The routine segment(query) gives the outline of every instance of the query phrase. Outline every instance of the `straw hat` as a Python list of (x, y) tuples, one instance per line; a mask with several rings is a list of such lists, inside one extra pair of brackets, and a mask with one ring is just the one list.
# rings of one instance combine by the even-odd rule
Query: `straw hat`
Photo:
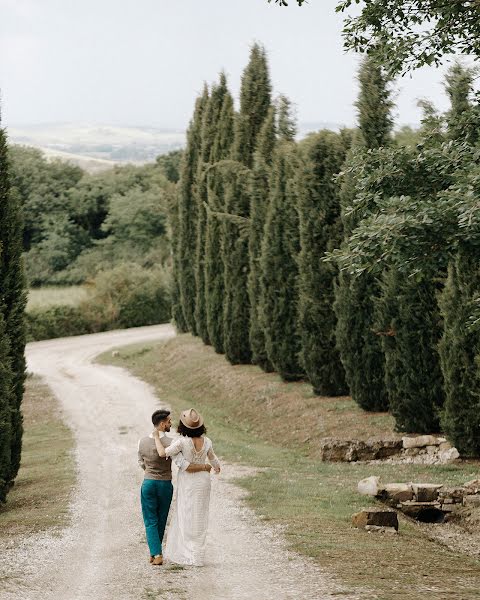
[(195, 409), (191, 408), (186, 410), (181, 413), (180, 417), (180, 421), (187, 427), (191, 429), (195, 429), (201, 427), (204, 423), (203, 417)]

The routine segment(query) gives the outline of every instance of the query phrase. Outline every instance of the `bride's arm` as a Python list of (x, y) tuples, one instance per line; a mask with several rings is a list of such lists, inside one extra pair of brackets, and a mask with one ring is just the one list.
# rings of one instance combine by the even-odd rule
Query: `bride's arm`
[(219, 460), (218, 459), (213, 450), (213, 448), (210, 444), (210, 447), (207, 453), (207, 456), (216, 474), (219, 474), (221, 469)]
[(153, 437), (157, 451), (160, 457), (166, 457), (166, 455), (165, 448), (161, 442), (160, 438), (160, 434), (159, 430), (155, 428), (153, 432)]

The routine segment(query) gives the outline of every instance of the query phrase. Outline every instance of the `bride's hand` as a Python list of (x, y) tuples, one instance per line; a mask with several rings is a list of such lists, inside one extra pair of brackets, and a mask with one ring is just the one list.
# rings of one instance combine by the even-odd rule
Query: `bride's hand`
[(215, 474), (219, 475), (217, 474), (219, 474), (221, 470), (220, 467), (218, 467), (214, 469)]

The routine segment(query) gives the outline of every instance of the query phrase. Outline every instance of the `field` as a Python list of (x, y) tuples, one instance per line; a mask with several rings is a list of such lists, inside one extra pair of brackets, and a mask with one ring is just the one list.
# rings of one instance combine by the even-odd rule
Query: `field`
[(266, 374), (252, 366), (232, 366), (197, 339), (184, 335), (165, 343), (120, 349), (118, 356), (106, 355), (100, 360), (125, 367), (154, 386), (160, 399), (171, 404), (175, 414), (189, 406), (195, 406), (205, 415), (208, 429), (219, 454), (226, 460), (259, 467), (258, 474), (238, 481), (249, 493), (248, 502), (263, 519), (281, 527), (291, 547), (315, 560), (353, 589), (360, 587), (372, 589), (372, 598), (417, 600), (427, 594), (438, 600), (457, 597), (467, 600), (477, 598), (480, 585), (480, 563), (471, 557), (450, 551), (447, 547), (427, 538), (422, 526), (401, 517), (400, 535), (392, 537), (353, 529), (350, 524), (351, 514), (373, 502), (357, 494), (356, 485), (359, 480), (370, 475), (379, 475), (385, 481), (423, 481), (459, 484), (479, 475), (479, 462), (431, 467), (417, 465), (325, 463), (318, 460), (319, 438), (325, 436), (366, 438), (371, 436), (394, 435), (392, 419), (387, 415), (362, 413), (349, 398), (321, 398), (313, 396), (310, 386), (304, 383), (284, 384), (276, 374)]
[(34, 309), (45, 309), (53, 306), (62, 305), (75, 306), (88, 297), (88, 289), (84, 286), (60, 286), (56, 287), (50, 286), (30, 289), (28, 295), (27, 311)]

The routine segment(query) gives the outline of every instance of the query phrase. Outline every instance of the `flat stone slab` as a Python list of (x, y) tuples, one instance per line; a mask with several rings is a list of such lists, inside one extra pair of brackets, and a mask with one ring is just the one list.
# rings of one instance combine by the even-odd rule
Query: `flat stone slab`
[(463, 499), (463, 505), (469, 507), (476, 508), (480, 507), (480, 494), (477, 494), (473, 495), (466, 495)]
[(403, 448), (407, 449), (410, 448), (421, 448), (429, 446), (437, 446), (444, 441), (444, 438), (437, 438), (436, 436), (428, 435), (421, 435), (423, 436), (411, 437), (406, 437), (408, 436), (402, 438)]
[(352, 523), (355, 527), (363, 529), (367, 526), (388, 527), (392, 527), (398, 531), (398, 517), (396, 512), (374, 507), (366, 509), (354, 514), (352, 517)]
[(415, 483), (412, 483), (412, 488), (417, 502), (432, 502), (438, 500), (439, 491), (443, 486), (443, 484), (416, 483)]
[(357, 486), (358, 492), (363, 495), (373, 496), (374, 497), (378, 495), (382, 489), (380, 485), (380, 481), (379, 477), (375, 476), (371, 476), (364, 479), (359, 482)]

